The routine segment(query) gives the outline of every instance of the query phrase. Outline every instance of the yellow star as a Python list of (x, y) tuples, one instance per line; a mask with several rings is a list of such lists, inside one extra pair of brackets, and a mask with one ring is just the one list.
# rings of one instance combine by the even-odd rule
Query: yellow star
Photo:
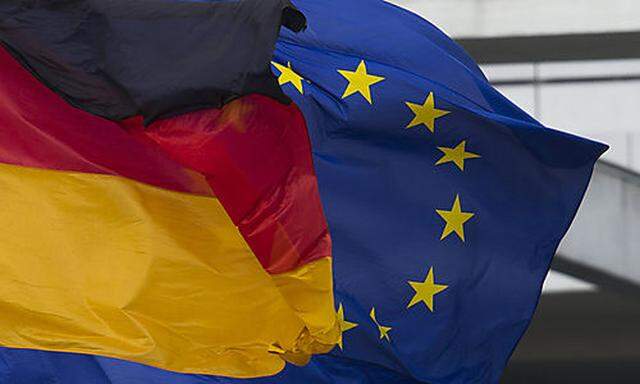
[(344, 315), (344, 309), (342, 303), (341, 303), (337, 312), (338, 325), (340, 330), (340, 335), (338, 345), (341, 350), (343, 349), (343, 341), (342, 334), (347, 331), (352, 329), (358, 326), (358, 324), (350, 322), (345, 320)]
[(380, 337), (381, 341), (384, 337), (388, 341), (390, 342), (389, 331), (393, 330), (392, 329), (391, 327), (383, 326), (380, 324), (376, 318), (375, 307), (373, 307), (370, 312), (370, 317), (374, 322), (378, 328), (380, 335)]
[(410, 128), (424, 124), (433, 134), (435, 130), (435, 120), (450, 113), (449, 111), (439, 109), (435, 108), (435, 102), (433, 92), (430, 92), (425, 101), (422, 105), (409, 102), (404, 103), (411, 109), (415, 116), (406, 128)]
[(462, 241), (465, 241), (464, 232), (464, 224), (475, 215), (472, 213), (466, 212), (462, 212), (459, 195), (457, 194), (451, 210), (450, 211), (442, 210), (436, 210), (437, 213), (446, 223), (445, 227), (441, 236), (441, 240), (443, 240), (454, 231)]
[(290, 62), (287, 62), (287, 66), (285, 66), (276, 62), (271, 62), (280, 73), (278, 77), (278, 81), (279, 85), (290, 83), (303, 95), (303, 82), (302, 84), (303, 77), (302, 77), (292, 70)]
[(342, 96), (343, 99), (355, 93), (359, 93), (372, 105), (372, 101), (370, 87), (375, 84), (384, 80), (386, 78), (379, 76), (371, 75), (367, 73), (367, 69), (364, 60), (361, 60), (356, 70), (357, 71), (339, 70), (338, 71), (341, 75), (348, 80), (349, 83), (346, 88)]
[(477, 154), (469, 152), (466, 152), (466, 141), (463, 141), (453, 148), (443, 147), (439, 147), (437, 148), (445, 154), (436, 162), (436, 165), (440, 165), (445, 163), (452, 162), (461, 170), (464, 171), (464, 160), (469, 159), (480, 158), (481, 156)]
[(418, 303), (423, 302), (432, 313), (434, 310), (433, 300), (435, 295), (447, 289), (447, 285), (436, 284), (434, 281), (433, 267), (431, 267), (424, 282), (418, 282), (410, 281), (408, 282), (415, 292), (416, 292), (407, 307), (410, 308)]

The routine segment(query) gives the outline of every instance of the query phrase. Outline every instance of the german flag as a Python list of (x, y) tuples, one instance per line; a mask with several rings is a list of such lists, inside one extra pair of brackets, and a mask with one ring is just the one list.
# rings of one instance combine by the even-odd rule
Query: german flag
[(269, 67), (280, 26), (299, 32), (304, 26), (304, 16), (285, 0), (247, 0), (207, 3), (146, 0), (133, 2), (121, 0), (25, 0), (0, 3), (0, 35), (5, 47), (0, 53), (0, 340), (5, 347), (105, 355), (174, 371), (241, 377), (263, 376), (278, 373), (287, 361), (306, 362), (311, 354), (329, 351), (339, 339), (332, 292), (331, 243), (320, 200), (304, 117), (281, 91)]

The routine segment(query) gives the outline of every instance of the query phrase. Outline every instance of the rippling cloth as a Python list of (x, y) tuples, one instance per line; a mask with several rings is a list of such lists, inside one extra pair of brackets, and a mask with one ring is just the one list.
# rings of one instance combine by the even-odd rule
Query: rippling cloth
[(0, 2), (0, 38), (24, 64), (49, 86), (74, 105), (97, 115), (116, 120), (140, 114), (149, 122), (156, 118), (208, 107), (218, 107), (239, 96), (254, 93), (268, 95), (283, 102), (288, 101), (270, 72), (269, 64), (281, 25), (298, 32), (305, 26), (305, 17), (287, 0), (246, 0), (207, 2), (181, 2), (166, 0), (9, 0)]

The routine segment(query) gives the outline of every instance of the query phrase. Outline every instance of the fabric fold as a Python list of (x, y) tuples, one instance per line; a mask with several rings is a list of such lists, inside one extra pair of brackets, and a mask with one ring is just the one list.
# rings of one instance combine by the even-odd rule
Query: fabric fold
[(75, 106), (97, 115), (116, 120), (138, 115), (144, 116), (146, 122), (198, 109), (218, 108), (237, 97), (253, 93), (265, 94), (286, 104), (290, 101), (282, 92), (269, 68), (269, 64), (281, 25), (297, 33), (306, 26), (306, 18), (287, 0), (242, 0), (211, 2), (198, 2), (158, 0), (131, 1), (121, 0), (11, 0), (0, 3), (0, 39), (22, 63), (46, 84)]

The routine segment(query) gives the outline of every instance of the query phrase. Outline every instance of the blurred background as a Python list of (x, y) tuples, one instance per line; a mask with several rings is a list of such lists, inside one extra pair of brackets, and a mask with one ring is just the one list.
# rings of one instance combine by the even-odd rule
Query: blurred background
[(486, 75), (506, 96), (547, 126), (574, 133), (607, 143), (612, 147), (598, 165), (584, 203), (553, 264), (535, 317), (530, 328), (517, 349), (503, 378), (503, 384), (524, 383), (640, 383), (640, 0), (392, 0), (397, 4), (425, 17), (459, 42), (481, 65)]

